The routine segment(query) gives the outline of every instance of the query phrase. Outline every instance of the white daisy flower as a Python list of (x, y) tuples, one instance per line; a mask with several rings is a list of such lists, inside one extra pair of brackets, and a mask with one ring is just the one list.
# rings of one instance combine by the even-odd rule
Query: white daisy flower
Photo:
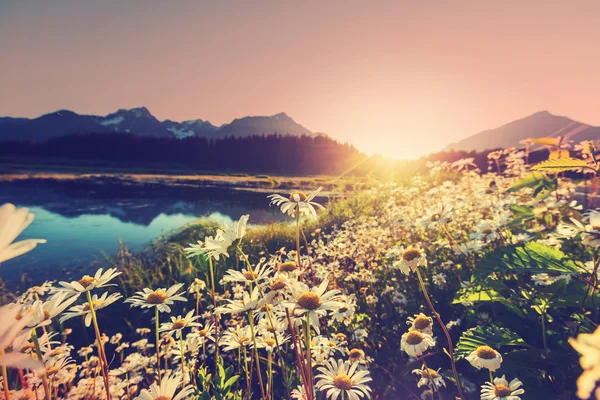
[(433, 326), (433, 318), (429, 317), (422, 313), (419, 313), (407, 319), (407, 324), (411, 325), (408, 331), (417, 331), (432, 336), (433, 334), (432, 328)]
[(509, 383), (503, 375), (501, 378), (494, 378), (494, 382), (487, 382), (482, 386), (481, 393), (481, 400), (520, 400), (519, 394), (520, 395), (526, 392), (521, 387), (523, 383), (516, 378)]
[[(89, 303), (85, 303), (83, 304), (72, 307), (65, 313), (61, 316), (60, 321), (62, 323), (67, 320), (76, 317), (80, 316), (84, 316), (85, 327), (90, 327), (92, 320), (92, 315)], [(118, 293), (114, 293), (109, 296), (107, 291), (100, 296), (99, 298), (97, 294), (92, 295), (92, 304), (95, 312), (100, 309), (104, 308), (112, 304), (123, 297)]]
[(292, 282), (288, 285), (291, 291), (291, 301), (287, 301), (282, 304), (292, 311), (294, 316), (299, 319), (308, 313), (312, 325), (318, 334), (320, 333), (319, 324), (319, 316), (323, 316), (327, 315), (328, 311), (334, 311), (343, 306), (342, 302), (337, 301), (337, 297), (341, 292), (336, 289), (327, 291), (328, 280), (324, 280), (318, 287), (309, 288), (305, 283), (297, 281)]
[(401, 338), (401, 346), (402, 350), (406, 352), (409, 356), (414, 357), (419, 357), (430, 347), (435, 346), (435, 341), (430, 335), (415, 330), (404, 333)]
[(411, 372), (415, 374), (422, 376), (421, 377), (417, 384), (418, 387), (426, 386), (435, 391), (439, 390), (442, 386), (446, 386), (445, 382), (443, 378), (439, 373), (439, 368), (437, 371), (433, 369), (427, 368), (425, 366), (420, 369), (416, 369)]
[(494, 371), (500, 368), (502, 362), (502, 358), (501, 354), (492, 348), (488, 346), (479, 346), (466, 357), (466, 358), (472, 365), (478, 369), (485, 368), (489, 369), (490, 371)]
[(319, 374), (315, 376), (316, 381), (316, 388), (320, 391), (325, 392), (328, 399), (336, 400), (341, 397), (350, 400), (357, 400), (370, 397), (371, 388), (365, 384), (371, 381), (368, 370), (362, 369), (358, 369), (359, 363), (355, 363), (351, 364), (350, 362), (341, 360), (329, 359), (324, 366), (318, 368)]
[(13, 204), (7, 203), (0, 207), (0, 263), (24, 254), (35, 248), (37, 244), (46, 243), (46, 239), (28, 239), (12, 243), (21, 233), (34, 219), (34, 214), (28, 212), (28, 208), (23, 208), (17, 209)]
[(187, 301), (178, 291), (182, 288), (184, 283), (172, 285), (169, 289), (161, 288), (153, 291), (152, 289), (146, 288), (138, 292), (133, 296), (125, 300), (125, 303), (131, 303), (131, 307), (137, 307), (146, 308), (157, 307), (159, 312), (171, 312), (171, 308), (169, 306), (174, 304), (174, 301)]
[(171, 321), (162, 324), (158, 332), (168, 332), (169, 335), (175, 333), (177, 338), (181, 338), (183, 329), (190, 327), (197, 327), (202, 325), (194, 321), (201, 317), (197, 316), (193, 316), (194, 311), (189, 311), (185, 317), (180, 316), (176, 317), (170, 317)]
[(86, 275), (79, 280), (70, 282), (63, 281), (59, 282), (60, 287), (53, 289), (56, 292), (63, 291), (75, 295), (95, 289), (110, 286), (118, 286), (115, 284), (107, 284), (113, 279), (121, 274), (121, 272), (117, 272), (116, 268), (109, 268), (103, 274), (103, 269), (101, 268), (92, 276)]
[(402, 252), (401, 258), (398, 262), (394, 263), (394, 267), (399, 268), (404, 275), (409, 275), (411, 271), (415, 271), (417, 267), (427, 265), (425, 254), (418, 248), (410, 247)]
[(280, 206), (282, 213), (287, 214), (294, 217), (298, 211), (302, 215), (311, 215), (316, 218), (317, 214), (315, 207), (324, 210), (325, 208), (318, 203), (312, 201), (319, 193), (323, 189), (320, 187), (308, 195), (299, 191), (294, 191), (290, 193), (289, 197), (285, 197), (278, 194), (273, 194), (268, 196), (271, 200), (270, 205)]
[(190, 385), (184, 386), (176, 396), (175, 393), (182, 380), (180, 375), (173, 374), (173, 375), (168, 374), (163, 376), (160, 385), (155, 382), (147, 389), (142, 390), (139, 396), (138, 396), (133, 400), (183, 400), (189, 398), (194, 391), (194, 387)]
[(251, 294), (244, 290), (242, 294), (242, 298), (238, 300), (226, 300), (228, 304), (218, 307), (214, 311), (215, 314), (225, 314), (229, 313), (236, 314), (256, 310), (261, 308), (270, 301), (275, 294), (274, 292), (270, 292), (264, 296), (261, 296), (261, 293), (258, 287), (254, 287)]
[(577, 381), (577, 396), (582, 399), (589, 399), (596, 386), (596, 382), (600, 380), (600, 326), (592, 333), (581, 333), (575, 338), (569, 338), (569, 343), (581, 356), (579, 361), (583, 371)]

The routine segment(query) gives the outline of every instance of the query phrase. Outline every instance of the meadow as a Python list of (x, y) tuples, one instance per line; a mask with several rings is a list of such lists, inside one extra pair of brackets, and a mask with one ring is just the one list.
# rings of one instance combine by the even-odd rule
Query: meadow
[[(535, 166), (528, 165), (526, 152), (512, 149), (489, 153), (489, 170), (481, 172), (469, 158), (452, 163), (431, 161), (425, 174), (408, 176), (401, 181), (364, 181), (353, 195), (322, 204), (314, 200), (321, 190), (265, 195), (265, 200), (289, 217), (289, 222), (250, 230), (247, 215), (228, 227), (209, 223), (186, 226), (139, 254), (124, 248), (102, 269), (73, 281), (46, 282), (14, 296), (4, 295), (0, 314), (1, 399), (125, 399), (129, 400), (232, 399), (356, 400), (363, 399), (473, 399), (492, 400), (600, 398), (596, 383), (600, 378), (600, 348), (598, 275), (600, 238), (600, 212), (595, 210), (598, 166), (594, 144), (586, 143), (566, 155), (564, 151)], [(35, 216), (8, 203), (0, 208), (0, 262), (9, 263), (11, 259), (42, 245), (44, 238), (13, 242)]]

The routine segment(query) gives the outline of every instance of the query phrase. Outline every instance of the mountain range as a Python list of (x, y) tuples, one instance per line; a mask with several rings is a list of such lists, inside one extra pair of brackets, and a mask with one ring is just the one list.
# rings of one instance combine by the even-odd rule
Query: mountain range
[(280, 134), (285, 135), (323, 135), (312, 132), (296, 122), (284, 112), (270, 116), (249, 116), (233, 120), (231, 123), (220, 126), (216, 126), (207, 121), (200, 119), (178, 122), (170, 120), (160, 121), (152, 115), (148, 109), (144, 107), (130, 109), (121, 109), (111, 114), (104, 116), (78, 114), (68, 110), (62, 110), (40, 116), (32, 119), (24, 118), (0, 117), (0, 140), (28, 140), (41, 141), (76, 133), (129, 133), (141, 136), (168, 137), (182, 138), (193, 136), (214, 138), (227, 137), (240, 137), (256, 135)]
[(600, 139), (600, 127), (593, 126), (575, 121), (567, 117), (554, 115), (546, 111), (540, 111), (524, 118), (509, 123), (494, 129), (486, 130), (455, 143), (448, 145), (445, 150), (468, 151), (480, 151), (512, 147), (524, 147), (523, 141), (529, 138), (550, 137), (563, 137), (563, 142), (570, 141), (579, 142), (585, 140), (595, 140)]

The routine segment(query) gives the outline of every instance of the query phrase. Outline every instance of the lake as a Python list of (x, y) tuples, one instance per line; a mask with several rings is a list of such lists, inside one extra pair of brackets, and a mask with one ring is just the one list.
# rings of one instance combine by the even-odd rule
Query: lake
[(103, 262), (105, 255), (114, 255), (118, 249), (119, 238), (131, 251), (141, 250), (152, 241), (184, 225), (203, 218), (230, 223), (244, 214), (250, 214), (250, 225), (263, 225), (287, 219), (276, 207), (269, 207), (268, 193), (236, 190), (231, 188), (150, 186), (146, 187), (128, 187), (117, 183), (110, 185), (96, 185), (91, 183), (24, 180), (16, 182), (0, 182), (0, 205), (9, 202), (19, 207), (28, 207), (35, 216), (35, 220), (18, 238), (43, 238), (49, 241), (26, 254), (0, 264), (0, 275), (11, 288), (25, 275), (28, 284), (36, 284), (48, 279), (67, 279), (72, 273), (76, 276), (93, 265), (106, 266)]

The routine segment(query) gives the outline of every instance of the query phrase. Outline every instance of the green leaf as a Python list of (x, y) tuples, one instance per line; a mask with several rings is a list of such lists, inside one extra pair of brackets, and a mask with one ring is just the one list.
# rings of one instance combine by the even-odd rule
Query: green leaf
[(510, 289), (501, 282), (494, 280), (488, 280), (484, 283), (481, 283), (465, 289), (462, 289), (458, 292), (453, 304), (468, 302), (476, 303), (477, 302), (494, 302), (502, 304), (510, 311), (522, 318), (527, 318), (527, 314), (518, 306), (513, 303), (511, 299), (514, 295)]
[(523, 188), (528, 187), (536, 187), (542, 183), (548, 180), (548, 178), (545, 174), (538, 172), (534, 172), (529, 174), (525, 177), (516, 183), (506, 191), (510, 193), (516, 192)]
[(486, 327), (479, 326), (463, 332), (457, 344), (456, 350), (454, 354), (456, 360), (467, 356), (478, 347), (486, 345), (491, 347), (498, 351), (503, 347), (509, 347), (517, 348), (526, 347), (526, 344), (520, 336), (506, 328), (491, 325)]
[(561, 157), (563, 158), (558, 158), (544, 161), (532, 167), (532, 171), (544, 171), (558, 173), (558, 172), (581, 169), (582, 168), (586, 169), (587, 168), (592, 169), (586, 161), (580, 159), (576, 159), (571, 157)]
[(226, 381), (224, 385), (225, 390), (226, 389), (234, 385), (240, 377), (239, 375), (235, 375), (237, 376), (233, 376)]
[(557, 272), (565, 274), (580, 272), (580, 268), (559, 249), (535, 242), (529, 242), (525, 244), (513, 245), (499, 248), (485, 256), (477, 266), (475, 275), (479, 277), (486, 277), (495, 272), (519, 274), (524, 272), (535, 273), (540, 273)]

